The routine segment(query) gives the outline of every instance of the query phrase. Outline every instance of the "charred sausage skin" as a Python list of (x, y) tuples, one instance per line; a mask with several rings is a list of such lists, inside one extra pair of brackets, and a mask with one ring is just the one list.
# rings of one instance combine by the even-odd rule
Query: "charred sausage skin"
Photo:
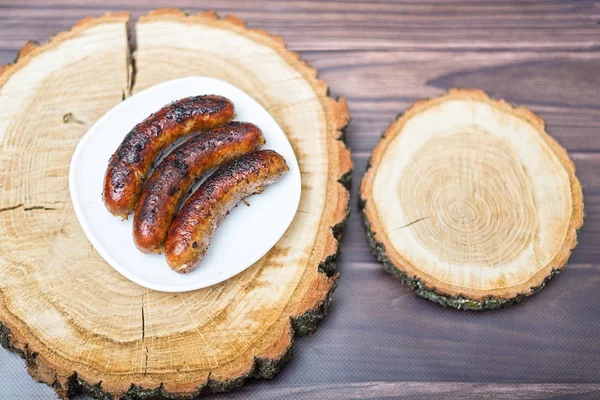
[(171, 152), (156, 168), (143, 190), (135, 210), (133, 225), (133, 234), (135, 243), (139, 250), (146, 253), (157, 252), (162, 252), (168, 231), (182, 200), (194, 182), (211, 169), (218, 167), (243, 155), (257, 150), (266, 142), (261, 131), (255, 124), (233, 121), (225, 125), (214, 129), (208, 132), (194, 136)]
[(229, 122), (234, 116), (234, 106), (228, 99), (215, 95), (204, 95), (184, 98), (171, 103), (156, 112), (134, 127), (127, 135), (109, 161), (104, 180), (103, 199), (107, 208), (112, 214), (126, 218), (134, 209), (153, 161), (166, 148), (178, 139), (196, 131), (205, 131)]
[(193, 270), (206, 253), (211, 239), (218, 226), (231, 209), (248, 196), (262, 192), (266, 186), (279, 180), (289, 169), (284, 158), (273, 150), (264, 150), (248, 154), (219, 169), (204, 182), (200, 187), (186, 202), (173, 222), (168, 233), (165, 245), (165, 253), (168, 264), (175, 271), (183, 273)]

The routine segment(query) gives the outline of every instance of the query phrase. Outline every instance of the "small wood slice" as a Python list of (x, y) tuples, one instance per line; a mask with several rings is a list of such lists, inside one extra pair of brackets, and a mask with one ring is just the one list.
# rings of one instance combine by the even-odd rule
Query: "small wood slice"
[(422, 296), (445, 306), (475, 310), (497, 308), (516, 302), (540, 290), (548, 280), (563, 268), (577, 242), (576, 234), (583, 222), (583, 201), (580, 183), (575, 175), (575, 167), (564, 148), (545, 132), (543, 120), (524, 108), (514, 108), (503, 101), (495, 101), (479, 90), (455, 90), (439, 98), (418, 102), (389, 126), (374, 151), (360, 190), (361, 203), (373, 251), (389, 272)]
[[(103, 398), (158, 398), (196, 395), (203, 389), (226, 390), (241, 384), (247, 377), (272, 377), (290, 354), (294, 334), (310, 334), (325, 313), (338, 278), (335, 271), (339, 234), (347, 215), (348, 196), (347, 184), (352, 166), (350, 154), (341, 139), (341, 131), (350, 119), (345, 101), (329, 98), (327, 85), (316, 78), (317, 72), (285, 48), (283, 41), (260, 30), (247, 29), (242, 21), (233, 17), (219, 18), (212, 12), (189, 16), (175, 10), (160, 10), (145, 16), (136, 26), (138, 46), (135, 70), (130, 63), (126, 14), (111, 14), (77, 23), (70, 32), (60, 33), (44, 46), (28, 45), (22, 50), (16, 64), (3, 67), (0, 80), (0, 343), (26, 357), (28, 369), (35, 379), (52, 384), (63, 398), (82, 392)], [(156, 292), (139, 286), (119, 275), (96, 253), (80, 228), (70, 200), (68, 184), (69, 160), (79, 140), (97, 119), (128, 95), (163, 81), (191, 75), (211, 76), (226, 80), (252, 95), (271, 113), (289, 137), (299, 161), (302, 177), (302, 200), (292, 225), (273, 249), (252, 267), (226, 282), (204, 289), (181, 294)]]

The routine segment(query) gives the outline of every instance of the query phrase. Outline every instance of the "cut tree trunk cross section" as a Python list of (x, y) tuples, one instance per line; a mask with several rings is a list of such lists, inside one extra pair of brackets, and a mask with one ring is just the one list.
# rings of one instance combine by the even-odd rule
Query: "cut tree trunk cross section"
[[(218, 18), (212, 11), (192, 16), (173, 10), (158, 10), (141, 18), (134, 26), (137, 44), (134, 70), (128, 45), (128, 14), (112, 14), (80, 21), (68, 32), (58, 34), (44, 45), (27, 44), (15, 64), (2, 67), (0, 78), (0, 178), (0, 343), (26, 357), (28, 369), (35, 379), (51, 384), (63, 398), (82, 392), (98, 397), (193, 395), (204, 389), (225, 390), (239, 385), (248, 377), (272, 377), (290, 354), (294, 334), (310, 334), (325, 313), (338, 278), (335, 268), (339, 234), (348, 213), (348, 182), (353, 162), (340, 134), (350, 118), (345, 100), (329, 98), (327, 84), (280, 39), (261, 30), (248, 29), (242, 21), (233, 17)], [(230, 280), (206, 289), (180, 294), (157, 292), (140, 287), (115, 272), (91, 246), (79, 226), (69, 197), (68, 174), (70, 159), (79, 140), (97, 119), (127, 96), (161, 82), (194, 74), (222, 79), (244, 90), (270, 112), (289, 138), (299, 162), (303, 181), (301, 202), (293, 223), (277, 245), (256, 264)]]
[(422, 296), (446, 306), (475, 310), (501, 307), (519, 301), (541, 289), (546, 281), (563, 268), (577, 242), (577, 231), (583, 224), (583, 202), (581, 186), (575, 174), (575, 167), (564, 149), (546, 133), (542, 119), (524, 108), (514, 108), (502, 101), (495, 101), (479, 90), (453, 90), (440, 98), (417, 103), (390, 125), (374, 151), (361, 188), (361, 203), (373, 250), (391, 274), (396, 276)]

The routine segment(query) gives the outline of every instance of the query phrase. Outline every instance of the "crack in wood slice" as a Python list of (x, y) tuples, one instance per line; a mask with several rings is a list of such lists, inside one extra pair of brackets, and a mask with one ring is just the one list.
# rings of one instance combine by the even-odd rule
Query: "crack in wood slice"
[(565, 150), (546, 133), (542, 119), (522, 108), (515, 109), (504, 102), (491, 100), (483, 92), (475, 90), (452, 90), (442, 98), (418, 102), (389, 127), (373, 152), (370, 165), (361, 185), (361, 201), (373, 249), (389, 270), (424, 297), (446, 305), (470, 309), (494, 308), (508, 304), (536, 292), (555, 271), (562, 269), (576, 243), (576, 233), (583, 223), (583, 201), (580, 184), (575, 175), (575, 169)]
[[(248, 28), (236, 17), (217, 18), (213, 11), (190, 16), (175, 10), (157, 10), (141, 18), (136, 26), (138, 47), (135, 72), (130, 65), (127, 31), (128, 15), (113, 13), (97, 19), (86, 19), (42, 46), (26, 45), (16, 64), (3, 68), (0, 78), (0, 141), (0, 180), (3, 190), (0, 202), (0, 343), (26, 356), (29, 372), (38, 380), (54, 385), (60, 395), (68, 398), (81, 391), (92, 395), (135, 398), (195, 395), (205, 388), (222, 391), (240, 385), (247, 377), (272, 377), (290, 354), (294, 334), (310, 333), (325, 314), (338, 277), (335, 271), (339, 234), (348, 213), (348, 182), (353, 162), (340, 134), (350, 118), (345, 100), (329, 98), (327, 85), (318, 79), (315, 71), (286, 48), (281, 38)], [(123, 93), (137, 92), (162, 81), (190, 75), (204, 75), (223, 79), (243, 89), (267, 108), (289, 137), (304, 175), (300, 211), (282, 239), (265, 257), (240, 275), (210, 288), (179, 294), (154, 292), (138, 286), (119, 275), (94, 251), (79, 227), (69, 199), (67, 178), (70, 158), (76, 144), (91, 124), (122, 99)]]

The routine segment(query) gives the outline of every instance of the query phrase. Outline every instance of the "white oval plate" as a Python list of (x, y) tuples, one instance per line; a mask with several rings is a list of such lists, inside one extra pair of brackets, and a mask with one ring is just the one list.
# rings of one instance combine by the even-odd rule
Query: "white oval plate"
[[(76, 215), (86, 235), (96, 250), (113, 268), (132, 281), (147, 288), (168, 292), (182, 292), (207, 287), (223, 281), (243, 271), (257, 261), (275, 245), (291, 224), (299, 204), (301, 191), (301, 177), (297, 160), (287, 137), (272, 116), (255, 100), (239, 89), (224, 81), (206, 77), (190, 77), (162, 83), (141, 92), (123, 101), (98, 120), (80, 141), (72, 157), (69, 180), (71, 197)], [(214, 235), (206, 256), (192, 273), (180, 274), (171, 270), (166, 262), (164, 255), (141, 253), (135, 246), (132, 235), (132, 215), (125, 221), (109, 213), (105, 207), (101, 196), (104, 175), (110, 158), (128, 132), (139, 122), (168, 103), (184, 97), (202, 94), (218, 94), (226, 97), (234, 103), (238, 120), (252, 122), (261, 128), (266, 139), (265, 147), (279, 152), (286, 160), (290, 170), (281, 180), (266, 188), (263, 193), (249, 198), (250, 207), (240, 204), (227, 216)]]

